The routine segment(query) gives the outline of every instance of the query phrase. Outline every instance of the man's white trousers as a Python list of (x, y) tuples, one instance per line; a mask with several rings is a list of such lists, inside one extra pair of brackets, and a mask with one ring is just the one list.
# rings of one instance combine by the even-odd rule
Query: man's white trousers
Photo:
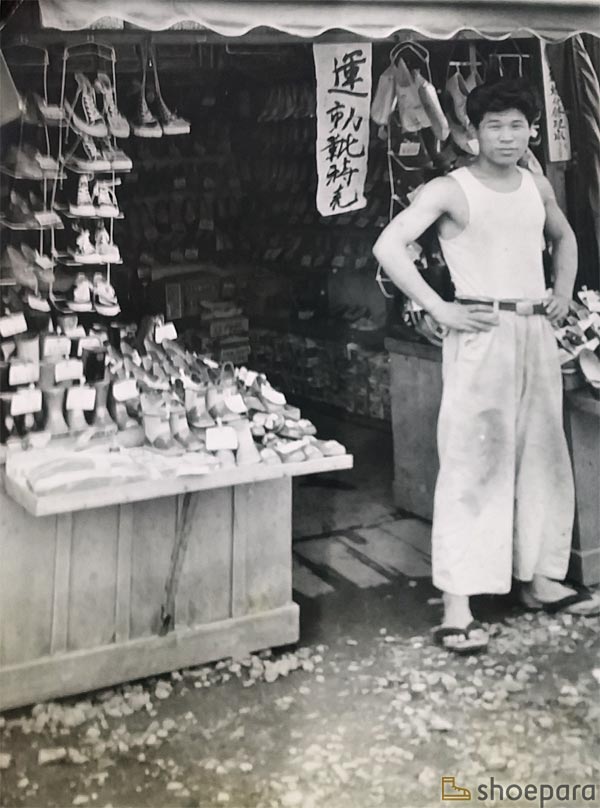
[(443, 342), (443, 395), (438, 424), (438, 445), (440, 468), (435, 495), (432, 543), (433, 585), (451, 594), (507, 593), (511, 587), (511, 577), (528, 582), (535, 573), (560, 580), (567, 574), (574, 516), (574, 494), (572, 472), (562, 421), (562, 381), (557, 346), (550, 324), (544, 315), (522, 316), (512, 312), (499, 311), (499, 324), (488, 332), (472, 333), (451, 331)]

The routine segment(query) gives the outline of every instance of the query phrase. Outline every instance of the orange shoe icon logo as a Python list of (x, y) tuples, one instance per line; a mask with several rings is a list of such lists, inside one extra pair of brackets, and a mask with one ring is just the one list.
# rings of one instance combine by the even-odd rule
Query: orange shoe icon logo
[(454, 776), (445, 776), (441, 778), (442, 788), (442, 801), (467, 801), (472, 799), (471, 791), (467, 788), (456, 785)]

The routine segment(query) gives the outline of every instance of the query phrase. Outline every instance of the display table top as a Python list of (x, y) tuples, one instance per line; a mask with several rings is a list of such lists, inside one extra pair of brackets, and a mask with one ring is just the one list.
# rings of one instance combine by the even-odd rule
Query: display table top
[(33, 516), (46, 516), (155, 499), (192, 492), (209, 490), (284, 478), (353, 468), (353, 456), (349, 454), (339, 455), (300, 462), (274, 465), (261, 464), (223, 469), (200, 475), (169, 478), (91, 488), (87, 490), (69, 491), (38, 496), (9, 476), (4, 476), (5, 487), (8, 494)]

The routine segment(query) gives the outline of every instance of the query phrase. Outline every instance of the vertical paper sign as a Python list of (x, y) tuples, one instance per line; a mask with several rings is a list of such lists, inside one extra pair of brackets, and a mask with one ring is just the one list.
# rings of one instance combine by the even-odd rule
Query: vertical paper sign
[(545, 43), (541, 43), (542, 68), (544, 95), (544, 105), (548, 143), (548, 157), (550, 162), (562, 162), (571, 160), (571, 145), (569, 123), (563, 103), (554, 80), (553, 80), (547, 56)]
[(371, 96), (371, 43), (351, 44), (322, 45), (317, 43), (313, 46), (316, 75), (317, 105), (317, 144), (316, 149), (318, 181), (316, 205), (321, 215), (332, 216), (366, 207), (364, 188), (367, 170), (369, 137), (369, 115)]

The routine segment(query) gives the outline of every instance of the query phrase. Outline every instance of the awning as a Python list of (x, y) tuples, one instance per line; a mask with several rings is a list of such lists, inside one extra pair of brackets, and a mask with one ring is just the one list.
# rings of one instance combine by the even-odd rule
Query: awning
[(265, 27), (311, 40), (331, 30), (343, 30), (370, 39), (386, 38), (396, 33), (412, 31), (429, 38), (447, 39), (461, 32), (492, 39), (503, 39), (511, 36), (534, 35), (549, 41), (558, 41), (578, 33), (600, 34), (600, 17), (597, 0), (456, 0), (296, 0), (292, 2), (265, 0), (39, 0), (43, 27), (65, 30), (79, 30), (106, 24), (107, 20), (128, 23), (152, 31), (171, 29), (175, 27), (198, 27), (229, 37), (240, 37), (256, 29)]

